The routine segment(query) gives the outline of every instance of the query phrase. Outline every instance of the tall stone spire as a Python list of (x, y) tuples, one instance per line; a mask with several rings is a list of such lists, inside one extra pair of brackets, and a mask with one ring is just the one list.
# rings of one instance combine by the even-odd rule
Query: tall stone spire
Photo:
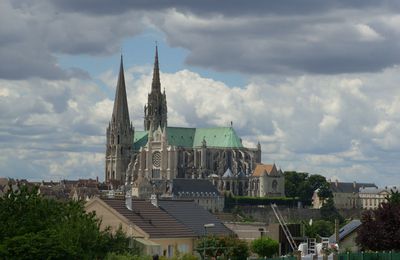
[(126, 122), (130, 123), (129, 122), (129, 112), (128, 108), (126, 90), (124, 74), (123, 62), (123, 58), (121, 54), (120, 67), (118, 79), (115, 96), (112, 118), (113, 121)]
[(156, 45), (152, 84), (150, 93), (148, 96), (148, 101), (144, 108), (144, 112), (145, 116), (144, 121), (144, 127), (145, 131), (149, 131), (151, 129), (155, 130), (159, 128), (164, 129), (167, 125), (167, 106), (165, 90), (161, 94), (161, 88), (159, 68), (158, 46)]
[(132, 143), (134, 135), (134, 129), (130, 121), (129, 114), (124, 76), (123, 59), (121, 54), (120, 68), (116, 90), (113, 111), (111, 120), (107, 129), (106, 159), (105, 168), (105, 178), (106, 182), (111, 183), (118, 186), (124, 183), (126, 173), (132, 152)]

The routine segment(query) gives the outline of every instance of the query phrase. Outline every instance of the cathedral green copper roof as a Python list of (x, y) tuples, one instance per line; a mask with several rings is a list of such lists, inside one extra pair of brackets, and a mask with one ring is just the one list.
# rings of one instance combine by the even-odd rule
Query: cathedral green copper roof
[(147, 131), (135, 131), (134, 136), (134, 150), (139, 150), (139, 149), (147, 144), (148, 136), (148, 135)]
[[(242, 148), (243, 146), (240, 139), (232, 127), (199, 128), (168, 127), (167, 126), (167, 131), (168, 143), (173, 146), (191, 148), (197, 147), (201, 147), (203, 138), (206, 142), (207, 147), (228, 148)], [(147, 139), (148, 135), (147, 131), (136, 131), (134, 139), (134, 149), (137, 150), (147, 144)]]

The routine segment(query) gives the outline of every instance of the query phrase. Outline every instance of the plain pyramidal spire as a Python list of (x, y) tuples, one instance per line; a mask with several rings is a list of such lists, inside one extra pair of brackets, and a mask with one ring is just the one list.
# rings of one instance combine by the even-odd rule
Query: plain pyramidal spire
[(113, 117), (114, 119), (120, 121), (118, 122), (125, 121), (130, 121), (129, 118), (129, 112), (128, 108), (126, 91), (125, 80), (124, 75), (123, 60), (122, 54), (121, 53), (120, 67), (115, 96), (113, 112)]
[(161, 93), (161, 87), (159, 71), (158, 51), (158, 47), (156, 43), (155, 50), (155, 58), (153, 72), (152, 87), (152, 91), (156, 91)]

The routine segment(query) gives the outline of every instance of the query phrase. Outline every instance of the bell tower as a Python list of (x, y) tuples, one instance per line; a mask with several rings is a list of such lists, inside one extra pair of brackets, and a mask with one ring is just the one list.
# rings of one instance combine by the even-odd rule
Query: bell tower
[(130, 120), (126, 92), (122, 55), (121, 54), (120, 68), (115, 97), (113, 111), (111, 119), (107, 128), (106, 135), (107, 140), (106, 143), (105, 180), (108, 183), (112, 183), (116, 185), (123, 184), (125, 181), (125, 176), (132, 153), (132, 143), (134, 136), (134, 129)]
[(165, 90), (161, 94), (161, 88), (159, 68), (158, 53), (158, 47), (156, 46), (155, 58), (154, 65), (151, 92), (148, 96), (148, 101), (144, 108), (144, 130), (148, 131), (151, 129), (155, 130), (159, 128), (162, 129), (167, 126), (167, 106)]

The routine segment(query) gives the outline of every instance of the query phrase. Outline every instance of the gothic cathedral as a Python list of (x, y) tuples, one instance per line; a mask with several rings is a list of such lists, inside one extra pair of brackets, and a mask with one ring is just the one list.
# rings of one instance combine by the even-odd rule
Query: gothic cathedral
[(121, 62), (112, 116), (107, 129), (106, 159), (105, 170), (105, 179), (107, 183), (111, 183), (115, 186), (124, 185), (132, 188), (132, 195), (139, 197), (148, 197), (151, 193), (166, 194), (171, 191), (172, 180), (177, 178), (206, 179), (210, 181), (221, 191), (229, 191), (237, 195), (251, 195), (252, 175), (257, 165), (261, 163), (261, 147), (259, 143), (255, 148), (243, 147), (242, 140), (236, 133), (232, 126), (226, 127), (197, 128), (177, 127), (167, 126), (167, 105), (165, 89), (161, 92), (158, 51), (156, 46), (153, 75), (150, 94), (147, 103), (144, 107), (144, 131), (136, 131), (130, 122), (122, 57)]

